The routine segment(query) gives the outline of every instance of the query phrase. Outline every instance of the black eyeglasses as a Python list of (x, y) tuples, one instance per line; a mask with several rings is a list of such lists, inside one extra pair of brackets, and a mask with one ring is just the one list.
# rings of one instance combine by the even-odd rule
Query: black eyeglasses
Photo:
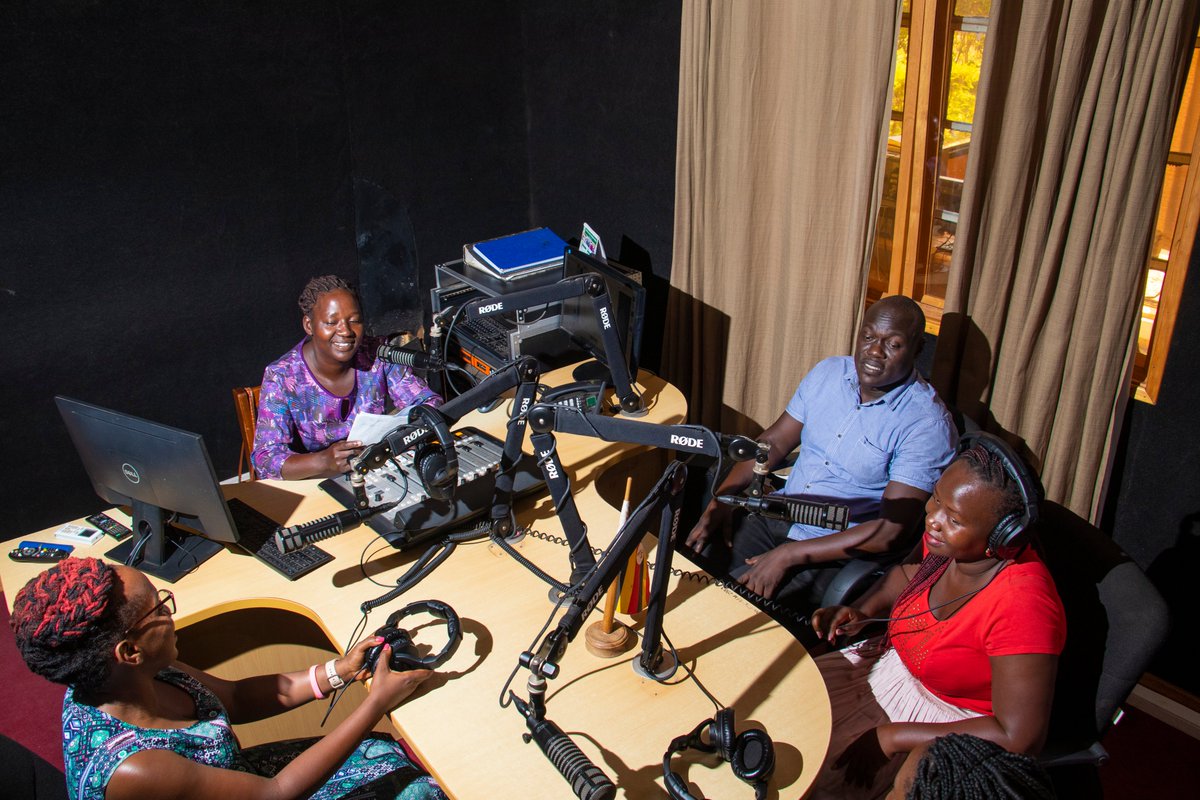
[(176, 612), (176, 605), (174, 596), (171, 591), (165, 589), (161, 589), (156, 593), (159, 600), (149, 611), (137, 620), (128, 628), (123, 632), (122, 637), (126, 636), (143, 621), (152, 616), (157, 615), (165, 608), (168, 615), (174, 615)]

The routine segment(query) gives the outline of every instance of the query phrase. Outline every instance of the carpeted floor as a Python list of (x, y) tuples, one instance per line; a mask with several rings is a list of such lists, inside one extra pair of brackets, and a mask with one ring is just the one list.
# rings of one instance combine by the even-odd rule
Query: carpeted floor
[(3, 699), (0, 703), (0, 733), (21, 744), (60, 770), (63, 766), (60, 721), (64, 688), (51, 683), (32, 673), (26, 668), (17, 650), (9, 624), (9, 614), (4, 594), (0, 591), (0, 674), (6, 675)]

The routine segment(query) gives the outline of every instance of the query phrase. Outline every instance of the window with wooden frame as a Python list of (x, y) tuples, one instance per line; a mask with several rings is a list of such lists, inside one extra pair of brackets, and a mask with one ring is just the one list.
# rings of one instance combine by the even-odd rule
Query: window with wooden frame
[(1193, 155), (1200, 152), (1200, 38), (1196, 43), (1173, 131), (1171, 146), (1166, 165), (1163, 186), (1147, 264), (1147, 273), (1143, 293), (1133, 380), (1135, 398), (1152, 403), (1156, 401), (1179, 308), (1186, 273), (1196, 240), (1200, 213), (1200, 170), (1190, 170)]
[[(911, 297), (924, 307), (929, 332), (938, 334), (957, 227), (962, 184), (969, 154), (976, 93), (986, 40), (991, 0), (905, 0), (899, 36), (885, 179), (868, 282), (867, 303), (894, 293)], [(1138, 400), (1156, 401), (1177, 315), (1184, 281), (1200, 223), (1200, 170), (1190, 170), (1193, 154), (1200, 150), (1200, 44), (1198, 39), (1176, 121), (1147, 265), (1132, 388)]]
[(930, 333), (938, 333), (957, 227), (962, 184), (969, 154), (976, 93), (986, 39), (991, 0), (906, 0), (899, 37), (884, 192), (880, 208), (868, 284), (868, 303), (883, 296), (899, 294), (912, 297), (924, 307)]

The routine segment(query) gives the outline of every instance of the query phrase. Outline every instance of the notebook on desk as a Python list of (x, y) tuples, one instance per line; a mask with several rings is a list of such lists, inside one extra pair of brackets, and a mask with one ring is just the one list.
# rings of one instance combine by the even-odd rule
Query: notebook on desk
[(548, 270), (561, 266), (566, 242), (547, 228), (543, 227), (464, 246), (464, 262), (506, 281)]

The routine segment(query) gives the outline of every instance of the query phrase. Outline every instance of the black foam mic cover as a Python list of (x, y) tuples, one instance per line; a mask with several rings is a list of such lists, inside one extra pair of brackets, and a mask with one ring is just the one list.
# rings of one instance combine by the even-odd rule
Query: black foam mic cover
[(791, 496), (773, 494), (759, 498), (736, 495), (720, 495), (716, 497), (718, 502), (741, 508), (753, 514), (779, 520), (816, 526), (832, 530), (845, 530), (849, 522), (849, 506), (820, 501), (813, 501)]
[(535, 722), (529, 721), (530, 735), (551, 762), (570, 784), (574, 793), (582, 800), (610, 800), (615, 797), (616, 787), (607, 776), (581, 752), (576, 744), (552, 721), (543, 719)]
[(274, 533), (275, 546), (283, 553), (289, 553), (319, 541), (339, 534), (374, 515), (394, 508), (398, 503), (392, 502), (365, 509), (352, 509), (338, 512), (309, 522), (287, 527), (280, 526)]
[(377, 347), (376, 356), (380, 359), (390, 363), (408, 366), (418, 369), (439, 369), (444, 366), (440, 357), (435, 354), (416, 351), (384, 344)]

